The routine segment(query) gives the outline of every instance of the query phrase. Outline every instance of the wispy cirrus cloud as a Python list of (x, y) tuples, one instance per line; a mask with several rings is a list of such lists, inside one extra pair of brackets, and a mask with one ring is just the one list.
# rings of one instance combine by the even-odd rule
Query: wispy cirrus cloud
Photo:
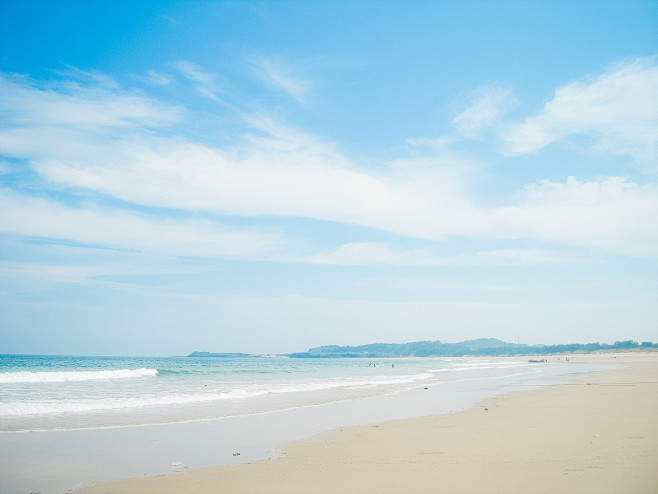
[(565, 245), (585, 247), (634, 256), (658, 256), (658, 186), (651, 184), (641, 185), (621, 177), (603, 177), (587, 180), (579, 180), (570, 176), (565, 182), (544, 181), (526, 186), (517, 203), (492, 210), (490, 221), (501, 233), (507, 231), (511, 234), (542, 239)]
[(81, 126), (85, 128), (120, 127), (160, 127), (170, 125), (180, 120), (182, 107), (163, 104), (147, 97), (126, 91), (116, 90), (96, 85), (71, 87), (64, 84), (38, 82), (23, 76), (0, 74), (0, 111), (4, 115), (0, 129), (14, 128), (26, 126), (54, 126), (61, 127)]
[(322, 264), (351, 265), (365, 265), (434, 266), (522, 266), (546, 264), (571, 264), (586, 262), (581, 258), (559, 252), (542, 249), (501, 249), (454, 255), (446, 255), (433, 248), (425, 248), (407, 249), (388, 244), (372, 242), (345, 243), (334, 251), (315, 255), (305, 259), (306, 262)]
[[(118, 273), (116, 266), (105, 265), (64, 264), (60, 263), (54, 264), (0, 261), (0, 278), (13, 278), (22, 281), (38, 280), (46, 283), (65, 284), (86, 285), (95, 284), (114, 289), (131, 290), (138, 287), (134, 284), (109, 281), (104, 277)], [(137, 274), (139, 271), (125, 269), (123, 273)]]
[(132, 74), (133, 78), (147, 84), (159, 86), (165, 86), (171, 84), (175, 78), (169, 74), (149, 69), (143, 74)]
[(192, 256), (216, 258), (259, 258), (282, 247), (283, 239), (277, 233), (220, 226), (214, 222), (199, 220), (178, 220), (92, 206), (82, 207), (71, 207), (46, 199), (26, 196), (6, 189), (0, 189), (0, 210), (4, 212), (0, 218), (0, 232), (73, 241), (78, 243), (115, 249), (148, 253), (157, 253), (175, 256)]
[[(459, 236), (501, 239), (540, 239), (564, 245), (588, 247), (621, 254), (644, 256), (658, 256), (658, 191), (653, 184), (642, 185), (623, 178), (603, 177), (586, 180), (570, 178), (563, 182), (544, 181), (527, 185), (523, 192), (503, 205), (492, 207), (477, 202), (459, 176), (428, 172), (426, 167), (420, 171), (412, 166), (373, 173), (348, 167), (331, 167), (334, 150), (312, 142), (300, 148), (283, 144), (276, 150), (265, 144), (241, 152), (211, 149), (196, 144), (164, 141), (159, 148), (134, 147), (121, 165), (110, 163), (91, 168), (53, 161), (36, 164), (36, 169), (51, 181), (67, 186), (92, 190), (133, 203), (154, 207), (211, 212), (216, 215), (301, 217), (360, 225), (414, 238), (438, 240), (446, 236)], [(367, 251), (372, 259), (395, 257), (393, 252)], [(337, 154), (337, 161), (351, 162)]]
[(118, 89), (120, 84), (113, 78), (104, 73), (94, 70), (84, 70), (78, 67), (71, 65), (65, 65), (65, 69), (57, 69), (52, 72), (60, 76), (67, 86), (78, 86), (86, 84), (90, 82), (97, 86), (109, 89)]
[(258, 77), (268, 84), (287, 94), (298, 102), (304, 104), (307, 102), (308, 92), (311, 86), (311, 81), (296, 74), (296, 70), (290, 62), (278, 57), (250, 56), (248, 60)]
[(121, 154), (127, 159), (120, 163), (106, 160), (91, 168), (85, 163), (48, 159), (34, 166), (41, 175), (60, 185), (90, 189), (133, 203), (162, 208), (171, 208), (243, 216), (269, 215), (296, 216), (339, 222), (353, 223), (398, 231), (403, 234), (424, 235), (422, 231), (404, 219), (419, 214), (430, 205), (427, 201), (438, 202), (417, 192), (411, 185), (400, 184), (354, 169), (335, 167), (334, 154), (339, 162), (348, 160), (319, 143), (311, 141), (289, 150), (291, 143), (276, 140), (271, 144), (268, 138), (247, 148), (218, 149), (179, 140), (161, 140), (157, 142), (135, 142)]
[(468, 138), (475, 138), (479, 137), (481, 133), (496, 128), (500, 122), (501, 118), (518, 103), (511, 90), (511, 89), (493, 85), (489, 85), (477, 89), (473, 94), (473, 100), (472, 104), (453, 119), (453, 124), (459, 130), (461, 134)]
[(502, 135), (509, 153), (516, 154), (537, 151), (555, 142), (573, 137), (586, 136), (593, 142), (585, 146), (590, 150), (619, 155), (627, 155), (655, 166), (658, 159), (658, 57), (635, 60), (631, 62), (613, 65), (601, 75), (574, 82), (556, 89), (553, 99), (545, 104), (544, 108), (535, 115), (527, 117), (523, 123), (512, 126)]
[[(52, 200), (36, 199), (5, 190), (5, 196), (22, 215), (25, 226), (4, 218), (5, 231), (111, 245), (115, 234), (122, 248), (148, 249), (156, 247), (146, 237), (169, 239), (175, 255), (238, 256), (241, 251), (272, 258), (271, 249), (282, 240), (259, 234), (228, 232), (215, 222), (224, 215), (243, 217), (266, 216), (270, 218), (301, 217), (363, 226), (413, 238), (439, 240), (447, 236), (502, 239), (537, 239), (563, 245), (594, 248), (627, 255), (658, 256), (657, 224), (658, 195), (655, 186), (615, 177), (529, 183), (521, 193), (493, 206), (484, 203), (471, 188), (471, 181), (481, 173), (480, 167), (438, 148), (423, 156), (398, 156), (375, 167), (364, 165), (360, 159), (344, 153), (337, 144), (268, 117), (252, 116), (243, 120), (241, 131), (226, 143), (202, 143), (185, 134), (184, 110), (120, 89), (46, 87), (30, 79), (5, 77), (0, 81), (9, 91), (0, 104), (4, 119), (0, 134), (0, 152), (24, 160), (40, 177), (59, 190), (75, 190), (123, 201), (126, 210), (105, 211), (98, 206), (75, 209)], [(353, 241), (338, 254), (356, 259), (367, 254), (384, 262), (402, 262), (405, 254)], [(171, 212), (191, 212), (211, 215), (203, 222), (173, 220)], [(156, 208), (158, 216), (147, 218), (127, 211), (132, 206)], [(476, 130), (498, 115), (487, 110), (482, 117), (469, 116)], [(83, 235), (83, 228), (68, 231), (65, 223), (87, 225), (94, 235)], [(168, 136), (149, 131), (157, 125), (167, 126)], [(122, 221), (132, 234), (122, 238)], [(105, 233), (100, 235), (98, 224), (106, 224)]]
[(196, 91), (203, 96), (216, 101), (221, 101), (219, 96), (222, 92), (222, 88), (218, 81), (218, 76), (216, 75), (201, 69), (195, 64), (191, 62), (183, 60), (179, 60), (171, 65), (176, 69), (186, 78), (194, 83)]
[(100, 286), (111, 289), (132, 291), (143, 289), (153, 277), (161, 276), (165, 270), (168, 275), (193, 275), (202, 271), (198, 266), (181, 263), (173, 264), (168, 256), (154, 255), (153, 251), (141, 254), (131, 251), (121, 251), (86, 247), (76, 244), (72, 247), (58, 242), (31, 248), (30, 262), (4, 260), (0, 260), (0, 278), (11, 279), (20, 284), (36, 286), (37, 291), (44, 284), (62, 284)]

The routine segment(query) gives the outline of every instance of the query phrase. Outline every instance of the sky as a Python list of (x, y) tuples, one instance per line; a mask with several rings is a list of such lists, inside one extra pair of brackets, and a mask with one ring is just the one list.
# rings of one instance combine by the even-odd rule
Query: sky
[(267, 353), (299, 352), (315, 346), (434, 340), (453, 342), (486, 337), (531, 344), (658, 340), (658, 1), (261, 1), (70, 1), (0, 0), (0, 353), (107, 355), (184, 355), (193, 351)]

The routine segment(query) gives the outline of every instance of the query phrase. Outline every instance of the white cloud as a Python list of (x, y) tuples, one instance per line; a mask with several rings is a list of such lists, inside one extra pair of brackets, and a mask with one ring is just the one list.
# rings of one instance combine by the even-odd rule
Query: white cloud
[(88, 206), (84, 209), (68, 207), (45, 199), (25, 197), (5, 189), (0, 189), (0, 232), (67, 240), (112, 248), (179, 256), (195, 256), (225, 258), (258, 258), (266, 254), (270, 255), (282, 246), (282, 238), (272, 233), (234, 229), (199, 220), (185, 221), (162, 219), (119, 211), (108, 211)]
[(544, 249), (499, 249), (488, 251), (480, 251), (473, 254), (464, 254), (445, 259), (445, 264), (460, 265), (486, 265), (509, 266), (522, 266), (547, 264), (551, 265), (564, 264), (577, 264), (591, 261), (556, 251), (552, 251)]
[(48, 179), (65, 185), (95, 190), (127, 201), (151, 206), (210, 211), (217, 214), (299, 216), (364, 225), (416, 236), (433, 236), (437, 229), (428, 224), (421, 227), (408, 219), (422, 220), (427, 212), (436, 210), (436, 204), (446, 199), (420, 193), (413, 181), (405, 183), (403, 178), (372, 175), (360, 170), (330, 146), (304, 134), (286, 131), (285, 127), (278, 127), (275, 135), (251, 136), (248, 146), (216, 149), (178, 139), (170, 140), (164, 139), (123, 143), (120, 160), (102, 158), (91, 167), (88, 161), (79, 162), (73, 157), (43, 157), (35, 168)]
[(59, 283), (87, 283), (89, 279), (100, 275), (107, 274), (108, 269), (97, 266), (71, 265), (53, 264), (49, 265), (43, 264), (0, 261), (0, 277), (15, 277), (19, 278), (32, 277), (50, 280)]
[(159, 86), (165, 86), (172, 83), (173, 79), (171, 75), (150, 69), (147, 70), (145, 75), (141, 75), (133, 74), (132, 77), (138, 80), (147, 84), (151, 84)]
[[(196, 274), (201, 271), (200, 267), (182, 262), (174, 263), (168, 255), (158, 255), (153, 251), (142, 253), (131, 251), (120, 251), (109, 249), (82, 247), (78, 243), (75, 247), (59, 244), (38, 245), (36, 250), (32, 244), (31, 255), (24, 256), (27, 245), (23, 244), (21, 252), (24, 258), (31, 259), (48, 258), (40, 262), (27, 262), (0, 260), (0, 277), (6, 284), (9, 279), (14, 285), (41, 290), (44, 283), (99, 286), (116, 290), (125, 290), (134, 291), (145, 287), (144, 283), (139, 281), (141, 276), (148, 281), (153, 276), (160, 276), (165, 272), (168, 276)], [(125, 282), (131, 278), (132, 282)]]
[(658, 68), (655, 57), (613, 66), (600, 76), (572, 83), (557, 89), (554, 96), (537, 115), (525, 118), (524, 123), (512, 126), (504, 136), (509, 153), (524, 153), (536, 151), (554, 142), (573, 136), (585, 136), (593, 140), (592, 149), (599, 152), (630, 156), (655, 164), (658, 157)]
[(119, 86), (115, 79), (101, 72), (95, 71), (86, 71), (71, 65), (66, 65), (66, 70), (55, 70), (54, 72), (70, 82), (66, 84), (72, 87), (77, 85), (79, 83), (71, 81), (80, 81), (82, 84), (91, 81), (96, 85), (110, 89), (117, 89)]
[(6, 127), (10, 124), (47, 126), (122, 127), (135, 127), (139, 126), (158, 127), (169, 125), (180, 120), (181, 108), (164, 105), (143, 96), (114, 90), (109, 90), (98, 86), (87, 88), (78, 87), (70, 88), (52, 85), (37, 89), (35, 82), (23, 77), (8, 77), (0, 74), (0, 110), (3, 114), (4, 123), (0, 126)]
[[(85, 285), (99, 285), (105, 288), (132, 291), (139, 289), (138, 284), (112, 281), (103, 278), (104, 276), (116, 274), (116, 266), (108, 265), (57, 264), (48, 264), (13, 262), (0, 261), (0, 277), (5, 282), (11, 278), (17, 279), (19, 284), (31, 284), (36, 280), (42, 283)], [(124, 270), (124, 274), (139, 275), (139, 269), (130, 271)]]
[(470, 266), (481, 265), (514, 266), (546, 264), (565, 264), (580, 263), (584, 261), (570, 255), (539, 249), (502, 249), (454, 255), (443, 255), (437, 250), (428, 248), (416, 249), (404, 249), (389, 244), (368, 242), (342, 244), (336, 251), (315, 255), (304, 260), (307, 262), (325, 264), (350, 265), (374, 265), (378, 264), (408, 266)]
[[(528, 185), (522, 195), (507, 205), (493, 208), (473, 202), (461, 176), (448, 169), (433, 170), (424, 159), (416, 168), (411, 161), (376, 173), (359, 170), (329, 146), (310, 138), (294, 134), (290, 136), (253, 138), (250, 147), (220, 150), (178, 140), (161, 140), (124, 146), (120, 161), (101, 162), (92, 167), (72, 160), (44, 160), (35, 167), (45, 178), (63, 185), (93, 190), (127, 201), (148, 206), (244, 216), (270, 215), (303, 217), (362, 225), (416, 238), (435, 239), (448, 235), (509, 239), (529, 238), (547, 240), (565, 245), (588, 247), (629, 255), (658, 255), (657, 219), (658, 195), (655, 185), (639, 185), (624, 179), (605, 177), (584, 181), (570, 179), (563, 183), (546, 181)], [(369, 252), (375, 258), (383, 253)]]
[(122, 133), (99, 133), (89, 128), (58, 126), (29, 126), (23, 127), (17, 126), (4, 131), (0, 130), (0, 153), (18, 158), (30, 160), (33, 165), (45, 160), (53, 160), (78, 164), (89, 163), (97, 165), (120, 161), (123, 154), (121, 137)]
[(323, 264), (352, 265), (385, 264), (396, 265), (426, 265), (431, 262), (434, 253), (428, 249), (403, 249), (387, 244), (368, 242), (358, 242), (356, 243), (349, 243), (341, 245), (338, 249), (332, 252), (316, 255), (307, 259), (307, 262)]
[[(182, 111), (121, 90), (80, 89), (69, 93), (55, 87), (40, 90), (33, 81), (0, 79), (10, 96), (0, 103), (6, 129), (0, 132), (0, 152), (27, 160), (35, 171), (57, 187), (92, 191), (135, 204), (166, 209), (207, 212), (217, 215), (301, 217), (360, 225), (410, 237), (437, 240), (447, 235), (503, 239), (538, 239), (571, 246), (587, 247), (629, 255), (657, 256), (657, 187), (611, 177), (530, 184), (522, 195), (495, 207), (479, 202), (470, 187), (472, 179), (481, 175), (481, 167), (447, 151), (445, 143), (424, 156), (394, 159), (374, 169), (342, 153), (335, 144), (264, 117), (248, 116), (242, 133), (225, 146), (201, 144), (181, 136), (164, 138), (148, 131), (150, 125), (174, 123)], [(142, 226), (156, 237), (173, 238), (171, 245), (187, 242), (172, 250), (198, 255), (254, 255), (272, 245), (272, 237), (257, 235), (252, 244), (234, 231), (237, 248), (230, 250), (228, 232), (209, 223), (157, 220), (124, 213), (74, 209), (13, 194), (11, 198), (21, 211), (32, 211), (35, 217), (23, 214), (24, 226), (12, 222), (14, 232), (114, 245), (113, 235), (97, 233), (96, 220), (108, 225), (108, 231), (122, 232), (121, 221), (133, 232), (120, 242), (122, 248), (155, 248), (141, 232)], [(379, 246), (355, 243), (332, 255), (334, 260), (365, 258), (368, 254), (387, 263), (405, 263), (411, 253), (387, 250)], [(76, 223), (89, 225), (91, 239), (86, 237)], [(66, 233), (65, 217), (71, 217), (74, 231)], [(57, 212), (56, 229), (44, 220)], [(413, 253), (429, 262), (431, 255), (422, 251)], [(200, 73), (194, 76), (201, 81), (213, 81)], [(487, 118), (472, 118), (473, 122), (488, 122)], [(182, 241), (187, 237), (205, 242)]]
[(496, 86), (486, 86), (475, 91), (474, 96), (475, 101), (465, 110), (453, 119), (453, 123), (462, 134), (469, 138), (476, 138), (483, 132), (492, 129), (499, 122), (500, 118), (516, 105), (516, 100), (510, 89)]
[(306, 103), (308, 91), (311, 85), (310, 81), (304, 79), (294, 74), (294, 70), (290, 63), (278, 58), (272, 57), (268, 58), (264, 57), (250, 57), (249, 60), (255, 69), (259, 77), (269, 84), (286, 93), (296, 100), (301, 103)]
[(564, 183), (545, 181), (527, 186), (520, 205), (499, 208), (492, 213), (490, 222), (503, 232), (507, 230), (512, 234), (515, 229), (518, 235), (529, 236), (567, 245), (587, 247), (628, 255), (643, 256), (658, 256), (658, 188), (654, 185), (640, 185), (619, 177), (606, 177), (585, 181), (571, 177)]
[(217, 81), (217, 76), (201, 69), (192, 62), (180, 60), (171, 65), (178, 70), (189, 80), (195, 83), (195, 88), (199, 94), (219, 102), (219, 94), (221, 94), (221, 88)]

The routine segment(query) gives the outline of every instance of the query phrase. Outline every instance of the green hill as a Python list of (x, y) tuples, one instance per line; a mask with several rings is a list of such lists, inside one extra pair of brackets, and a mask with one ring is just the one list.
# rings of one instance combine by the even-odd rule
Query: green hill
[(345, 346), (329, 345), (312, 348), (305, 352), (287, 354), (293, 358), (343, 358), (347, 357), (362, 358), (427, 357), (488, 356), (541, 355), (563, 353), (589, 353), (599, 351), (615, 351), (642, 349), (657, 349), (658, 345), (651, 342), (644, 342), (640, 344), (632, 340), (620, 341), (610, 344), (593, 343), (583, 344), (541, 345), (526, 345), (506, 342), (496, 339), (488, 338), (472, 340), (456, 343), (443, 343), (439, 341), (426, 341), (403, 343), (379, 343), (356, 346)]

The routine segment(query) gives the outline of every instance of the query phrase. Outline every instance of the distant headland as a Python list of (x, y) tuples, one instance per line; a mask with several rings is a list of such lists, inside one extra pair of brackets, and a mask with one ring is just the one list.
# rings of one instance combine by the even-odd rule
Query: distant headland
[(258, 356), (257, 355), (242, 353), (213, 353), (209, 352), (195, 351), (188, 355), (187, 357), (216, 357), (229, 358), (250, 357)]
[(632, 340), (618, 341), (613, 344), (590, 343), (584, 344), (530, 345), (506, 342), (492, 338), (484, 338), (455, 343), (443, 343), (439, 341), (423, 341), (404, 343), (377, 343), (358, 346), (345, 346), (329, 345), (312, 348), (305, 352), (300, 352), (276, 355), (260, 355), (240, 353), (229, 353), (193, 352), (187, 357), (222, 357), (226, 358), (251, 357), (328, 358), (392, 358), (415, 357), (450, 357), (473, 356), (526, 356), (571, 353), (589, 353), (605, 351), (628, 351), (651, 350), (658, 351), (658, 343), (646, 342), (639, 343)]

